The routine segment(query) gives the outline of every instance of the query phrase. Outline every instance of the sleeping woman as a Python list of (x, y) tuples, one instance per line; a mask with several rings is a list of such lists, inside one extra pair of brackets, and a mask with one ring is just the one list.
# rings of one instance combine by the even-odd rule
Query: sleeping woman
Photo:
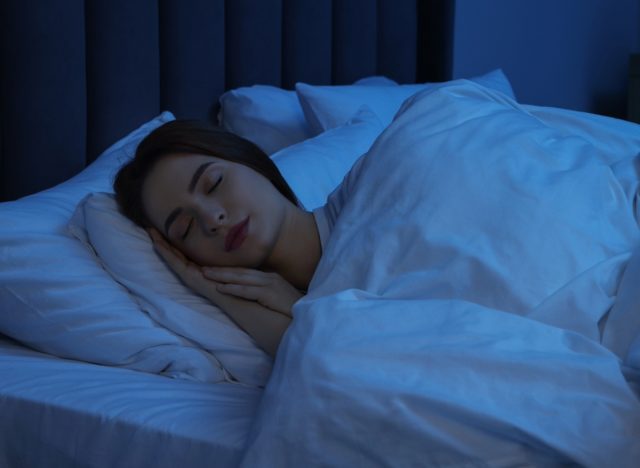
[[(290, 322), (292, 307), (311, 285), (310, 300), (361, 291), (368, 297), (407, 301), (454, 301), (526, 317), (601, 340), (601, 326), (616, 293), (615, 288), (630, 254), (637, 249), (639, 234), (634, 202), (638, 184), (634, 153), (628, 160), (567, 130), (550, 126), (500, 93), (463, 80), (424, 91), (410, 98), (363, 158), (359, 159), (324, 207), (305, 212), (270, 158), (248, 141), (206, 124), (190, 121), (174, 121), (157, 128), (139, 146), (134, 160), (120, 170), (115, 183), (116, 197), (123, 212), (136, 223), (148, 228), (160, 254), (184, 283), (219, 306), (265, 350), (274, 356)], [(447, 110), (442, 116), (433, 109)]]
[(185, 284), (220, 307), (268, 353), (275, 355), (281, 338), (291, 320), (291, 307), (306, 291), (321, 254), (320, 238), (313, 213), (299, 207), (295, 195), (269, 157), (251, 142), (204, 122), (185, 120), (176, 120), (163, 125), (147, 136), (140, 144), (133, 159), (118, 172), (114, 185), (117, 201), (124, 214), (139, 225), (147, 229), (159, 254)]

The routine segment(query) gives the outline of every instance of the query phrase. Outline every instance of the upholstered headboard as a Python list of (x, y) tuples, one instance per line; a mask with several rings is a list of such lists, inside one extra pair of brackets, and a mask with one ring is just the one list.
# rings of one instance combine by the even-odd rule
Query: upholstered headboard
[(73, 0), (1, 0), (0, 5), (0, 170), (0, 200), (10, 200), (50, 187), (76, 174), (112, 143), (165, 109), (180, 117), (215, 119), (218, 96), (227, 89), (259, 83), (291, 88), (299, 81), (315, 84), (347, 84), (367, 75), (385, 75), (401, 83), (449, 80), (454, 0)]

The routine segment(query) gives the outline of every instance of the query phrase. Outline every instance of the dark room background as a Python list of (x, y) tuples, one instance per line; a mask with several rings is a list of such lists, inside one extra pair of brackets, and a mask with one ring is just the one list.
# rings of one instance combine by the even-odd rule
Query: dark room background
[[(8, 200), (43, 189), (76, 173), (116, 139), (160, 111), (159, 101), (175, 112), (183, 102), (209, 109), (212, 99), (199, 99), (203, 89), (215, 97), (227, 87), (241, 86), (232, 73), (210, 85), (206, 74), (186, 73), (178, 65), (160, 67), (159, 55), (140, 53), (153, 48), (152, 34), (163, 17), (145, 14), (145, 8), (157, 4), (178, 5), (181, 1), (167, 0), (99, 0), (0, 0), (0, 201)], [(623, 118), (634, 116), (633, 120), (640, 123), (640, 55), (630, 79), (630, 58), (640, 52), (640, 0), (407, 0), (399, 4), (419, 7), (416, 22), (403, 17), (408, 30), (419, 26), (418, 42), (430, 52), (419, 55), (415, 72), (391, 77), (399, 81), (428, 81), (477, 76), (502, 67), (512, 84), (519, 103), (566, 108)], [(351, 13), (344, 29), (380, 41), (381, 33), (375, 17), (402, 14), (403, 9), (391, 1), (363, 0), (307, 0), (330, 16), (337, 5)], [(163, 43), (165, 55), (179, 65), (184, 58), (203, 53), (216, 59), (203, 63), (212, 76), (226, 65), (222, 55), (211, 52), (221, 44), (223, 14), (211, 16), (219, 22), (185, 30), (194, 33), (196, 47), (183, 54), (170, 53), (174, 42)], [(261, 0), (259, 14), (250, 17), (251, 33), (268, 39), (277, 28), (268, 19), (278, 15), (288, 0)], [(194, 79), (198, 86), (185, 87), (187, 99), (171, 101), (160, 87), (156, 74), (159, 69), (168, 73), (172, 84), (181, 83), (184, 76)], [(242, 1), (188, 0), (216, 12), (217, 5), (226, 5), (227, 13), (233, 11), (243, 25)], [(311, 54), (301, 63), (324, 80), (334, 73), (317, 54)], [(41, 148), (56, 155), (51, 166), (32, 173), (29, 154), (38, 154)], [(329, 29), (319, 29), (326, 34), (312, 36), (328, 51), (340, 49), (340, 35)], [(363, 50), (363, 62), (372, 64), (371, 73), (391, 74), (393, 59), (376, 69), (376, 50)], [(100, 28), (83, 29), (85, 24), (115, 25), (114, 43), (101, 41)], [(279, 84), (281, 69), (269, 66), (268, 71), (276, 70), (274, 81), (257, 74), (246, 83)], [(439, 64), (438, 73), (428, 75), (420, 72), (429, 61)], [(245, 80), (249, 75), (238, 53), (233, 62)], [(354, 78), (348, 72), (334, 78), (335, 85), (352, 82)], [(46, 132), (32, 132), (30, 124), (46, 126), (55, 138), (45, 138)], [(30, 176), (21, 181), (11, 175), (15, 169)], [(343, 69), (362, 71), (345, 59)], [(12, 115), (21, 115), (29, 125), (17, 124)], [(215, 39), (209, 42), (199, 40), (200, 32)], [(401, 52), (415, 58), (414, 49), (408, 48)], [(255, 26), (263, 23), (269, 27), (256, 32)], [(263, 56), (263, 50), (251, 50), (253, 56)], [(244, 45), (242, 33), (232, 38)], [(263, 59), (263, 63), (273, 63), (271, 54)], [(100, 51), (85, 55), (87, 47)], [(117, 100), (110, 92), (117, 88)]]
[(640, 0), (456, 0), (452, 73), (454, 78), (476, 75), (493, 68), (501, 67), (510, 79), (518, 99), (521, 103), (561, 107), (626, 118), (630, 54), (640, 51)]

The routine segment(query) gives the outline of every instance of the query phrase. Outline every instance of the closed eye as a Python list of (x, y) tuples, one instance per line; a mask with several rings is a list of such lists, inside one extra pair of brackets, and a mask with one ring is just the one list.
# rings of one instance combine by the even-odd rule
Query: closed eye
[(209, 189), (207, 193), (212, 193), (218, 186), (222, 181), (224, 177), (220, 176), (213, 186)]
[[(194, 220), (192, 218), (189, 223), (186, 230), (185, 231), (181, 238), (183, 242), (187, 237), (189, 233), (192, 226)], [(220, 176), (213, 186), (207, 191), (208, 194), (213, 192), (223, 180), (223, 176)]]
[(189, 223), (186, 230), (181, 239), (182, 239), (183, 242), (186, 238), (190, 230), (194, 220), (192, 218)]

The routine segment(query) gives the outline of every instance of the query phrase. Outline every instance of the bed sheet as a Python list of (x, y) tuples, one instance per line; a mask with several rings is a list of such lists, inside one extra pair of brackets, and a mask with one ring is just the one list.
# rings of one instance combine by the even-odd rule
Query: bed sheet
[(4, 337), (0, 342), (0, 414), (0, 466), (7, 467), (176, 467), (236, 466), (241, 455), (251, 420), (262, 390), (233, 384), (210, 384), (170, 378), (121, 368), (108, 367), (61, 359), (27, 349)]

